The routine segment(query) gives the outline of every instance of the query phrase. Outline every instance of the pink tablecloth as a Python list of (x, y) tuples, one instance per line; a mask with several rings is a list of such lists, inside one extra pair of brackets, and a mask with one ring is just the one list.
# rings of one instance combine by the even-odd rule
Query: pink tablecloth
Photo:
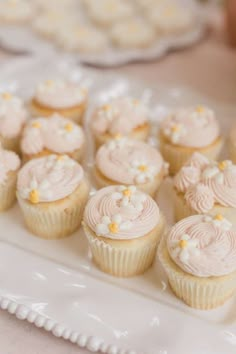
[[(227, 40), (217, 18), (214, 28), (211, 32), (208, 37), (195, 46), (179, 52), (173, 53), (159, 61), (154, 61), (150, 63), (131, 64), (114, 70), (119, 73), (132, 75), (138, 78), (160, 83), (163, 82), (175, 85), (180, 84), (188, 85), (208, 96), (222, 102), (236, 104), (236, 51), (227, 46)], [(35, 327), (26, 322), (22, 322), (5, 312), (0, 311), (0, 354), (50, 354), (54, 353), (61, 354), (84, 354), (89, 353), (74, 345), (61, 339), (56, 338), (45, 331)]]

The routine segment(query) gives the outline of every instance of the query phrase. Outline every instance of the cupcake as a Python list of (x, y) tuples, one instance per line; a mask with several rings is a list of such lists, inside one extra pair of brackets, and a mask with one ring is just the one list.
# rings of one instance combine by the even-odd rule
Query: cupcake
[(119, 47), (128, 49), (137, 48), (144, 48), (149, 46), (153, 43), (156, 38), (155, 30), (152, 28), (148, 22), (135, 18), (131, 18), (113, 25), (111, 32), (111, 37), (114, 44)]
[(5, 92), (0, 94), (0, 141), (3, 148), (15, 151), (16, 153), (20, 153), (20, 139), (23, 128), (27, 118), (27, 112), (21, 99), (9, 93)]
[(85, 141), (85, 137), (82, 128), (77, 125), (72, 121), (54, 113), (50, 118), (39, 118), (30, 120), (24, 129), (21, 144), (21, 148), (23, 155), (23, 160), (27, 161), (33, 158), (36, 158), (51, 154), (55, 154), (60, 155), (65, 154), (80, 162), (83, 156)]
[(227, 160), (219, 162), (215, 162), (209, 161), (206, 157), (196, 152), (191, 158), (181, 169), (174, 179), (175, 211), (176, 220), (179, 220), (193, 214), (209, 214), (213, 215), (218, 214), (220, 218), (223, 216), (229, 219), (236, 227), (236, 167), (231, 161)]
[(5, 150), (0, 147), (0, 211), (4, 211), (10, 208), (14, 203), (16, 199), (16, 191), (17, 173), (20, 167), (20, 161), (19, 157), (15, 153), (11, 151)]
[(195, 152), (199, 152), (211, 159), (217, 159), (222, 147), (223, 141), (220, 135), (219, 125), (212, 110), (204, 106), (199, 106), (197, 107), (179, 109), (166, 118), (162, 123), (160, 129), (160, 149), (165, 160), (170, 163), (170, 173), (173, 174), (177, 173), (182, 166), (191, 156)]
[(98, 108), (94, 113), (92, 118), (91, 127), (92, 132), (94, 136), (96, 145), (97, 147), (103, 144), (109, 140), (113, 138), (121, 135), (126, 136), (140, 140), (146, 140), (149, 134), (150, 126), (148, 121), (149, 117), (149, 111), (147, 107), (141, 102), (139, 100), (127, 97), (123, 97), (114, 99), (110, 102)]
[(28, 22), (33, 19), (35, 11), (34, 5), (33, 1), (23, 0), (3, 0), (5, 1), (0, 1), (0, 19), (1, 23), (18, 24), (24, 23)]
[(77, 123), (81, 123), (84, 113), (86, 109), (87, 101), (87, 90), (83, 88), (77, 84), (67, 81), (59, 80), (47, 80), (38, 85), (34, 96), (31, 102), (31, 111), (34, 116), (41, 116), (45, 117), (50, 116), (54, 113), (58, 113), (64, 116), (73, 120)]
[(58, 156), (56, 155), (49, 155), (49, 156), (33, 159), (25, 164), (18, 174), (17, 189), (17, 198), (27, 226), (32, 233), (40, 237), (47, 239), (59, 239), (70, 235), (80, 226), (82, 214), (89, 194), (89, 186), (84, 174), (82, 167), (72, 159), (65, 155)]
[(236, 232), (231, 229), (231, 223), (226, 219), (218, 220), (211, 216), (195, 215), (184, 219), (179, 222), (172, 228), (167, 237), (162, 239), (158, 252), (160, 260), (167, 274), (170, 286), (177, 297), (178, 297), (191, 307), (203, 310), (213, 309), (224, 304), (227, 299), (231, 298), (236, 291)]
[(230, 158), (235, 164), (236, 162), (236, 126), (234, 126), (231, 131), (229, 137), (229, 152)]
[(99, 268), (103, 271), (110, 274), (121, 277), (128, 277), (137, 275), (146, 271), (153, 263), (156, 253), (156, 249), (164, 228), (164, 220), (157, 205), (151, 197), (132, 186), (125, 188), (122, 186), (110, 186), (100, 190), (91, 198), (86, 206), (83, 219), (83, 227), (88, 240), (94, 261)]
[(126, 1), (122, 0), (116, 1), (118, 0), (99, 0), (98, 2), (96, 1), (91, 1), (87, 3), (87, 9), (88, 15), (91, 20), (98, 25), (107, 27), (118, 21), (123, 20), (130, 16), (132, 16), (131, 15), (133, 11), (132, 5)]
[(95, 160), (94, 174), (97, 185), (100, 188), (111, 185), (120, 184), (127, 186), (134, 185), (139, 189), (148, 194), (154, 197), (154, 196), (166, 173), (166, 166), (161, 155), (156, 149), (141, 141), (129, 139), (124, 137), (111, 140), (99, 148)]
[(86, 54), (95, 53), (100, 52), (108, 47), (108, 40), (105, 33), (94, 27), (90, 25), (86, 25), (82, 24), (78, 25), (78, 20), (75, 25), (71, 26), (67, 26), (67, 30), (61, 27), (61, 29), (57, 31), (56, 40), (57, 44), (64, 49), (70, 51), (80, 52)]

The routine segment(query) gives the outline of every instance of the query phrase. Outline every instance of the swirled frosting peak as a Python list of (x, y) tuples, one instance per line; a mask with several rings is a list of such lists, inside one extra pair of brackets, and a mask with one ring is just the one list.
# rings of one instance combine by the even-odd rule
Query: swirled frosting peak
[(20, 166), (20, 160), (18, 156), (18, 155), (11, 151), (5, 150), (0, 147), (0, 185), (4, 185), (7, 180), (7, 176), (9, 172), (18, 170)]
[(98, 108), (95, 112), (93, 116), (92, 124), (92, 128), (95, 134), (103, 134), (108, 133), (112, 135), (120, 134), (125, 135), (131, 133), (134, 129), (147, 123), (149, 115), (149, 111), (147, 107), (140, 101), (136, 99), (128, 97), (124, 97), (115, 99), (108, 103)]
[(6, 138), (13, 138), (19, 135), (27, 118), (27, 113), (22, 100), (18, 97), (8, 92), (0, 93), (0, 135)]
[(71, 121), (57, 114), (55, 114), (49, 118), (39, 118), (32, 120), (30, 120), (24, 130), (22, 139), (21, 144), (22, 151), (26, 154), (35, 154), (39, 153), (45, 149), (49, 150), (56, 153), (61, 154), (71, 152), (81, 148), (85, 140), (83, 130), (77, 125)]
[(173, 144), (187, 147), (200, 148), (205, 147), (213, 143), (219, 136), (219, 125), (216, 119), (213, 111), (209, 108), (205, 106), (195, 106), (197, 107), (182, 108), (174, 112), (163, 121), (161, 127), (161, 131), (164, 136)]
[(204, 213), (209, 212), (213, 207), (215, 203), (223, 206), (236, 208), (236, 166), (232, 162), (228, 160), (217, 162), (213, 162), (208, 160), (203, 156), (199, 154), (194, 154), (190, 160), (184, 165), (174, 179), (174, 185), (177, 191), (183, 193), (187, 203), (191, 208), (199, 213)]
[(76, 190), (84, 178), (84, 173), (82, 167), (76, 162), (67, 156), (65, 155), (49, 155), (49, 156), (31, 160), (25, 164), (18, 174), (17, 190), (20, 197), (29, 201), (34, 204), (41, 202), (53, 202), (64, 198), (68, 196)]
[(160, 172), (164, 171), (164, 162), (162, 157), (156, 149), (145, 143), (135, 140), (119, 137), (119, 138), (112, 140), (100, 147), (96, 156), (96, 166), (103, 175), (113, 181), (126, 184), (140, 184), (152, 181)]
[(66, 108), (70, 108), (78, 105), (87, 100), (87, 90), (79, 85), (68, 81), (58, 79), (56, 80), (47, 80), (39, 84), (36, 90), (35, 95), (35, 99), (38, 103), (47, 107), (62, 109)]
[(177, 223), (171, 230), (167, 238), (167, 245), (169, 253), (174, 262), (184, 271), (195, 276), (202, 277), (221, 276), (229, 274), (236, 271), (236, 232), (231, 230), (230, 223), (220, 215), (216, 215), (215, 217), (210, 217), (202, 215), (196, 215), (184, 219)]
[(84, 216), (84, 222), (99, 238), (100, 236), (112, 239), (132, 239), (144, 236), (153, 230), (159, 222), (160, 218), (159, 208), (152, 198), (144, 193), (137, 190), (135, 186), (125, 187), (127, 186), (111, 186), (99, 190), (89, 201), (85, 209)]

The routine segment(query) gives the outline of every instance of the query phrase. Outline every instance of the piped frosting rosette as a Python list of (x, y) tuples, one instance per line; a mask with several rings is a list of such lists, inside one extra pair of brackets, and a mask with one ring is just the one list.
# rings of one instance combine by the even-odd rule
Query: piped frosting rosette
[(35, 100), (46, 107), (63, 109), (68, 108), (74, 107), (84, 102), (87, 98), (87, 90), (79, 85), (75, 83), (59, 79), (55, 80), (47, 80), (39, 84), (36, 89), (35, 96)]
[(0, 135), (5, 138), (13, 138), (17, 137), (20, 133), (23, 126), (27, 118), (27, 113), (22, 100), (18, 97), (8, 92), (0, 93)]
[(151, 197), (137, 190), (135, 186), (126, 187), (124, 186), (111, 186), (99, 190), (89, 201), (85, 209), (84, 220), (87, 225), (98, 237), (100, 236), (111, 239), (120, 240), (127, 240), (145, 236), (156, 227), (160, 219), (160, 214), (158, 206)]
[(218, 215), (214, 217), (208, 216), (196, 215), (185, 219), (176, 224), (169, 233), (167, 241), (167, 245), (169, 253), (174, 262), (183, 270), (188, 273), (198, 277), (223, 276), (236, 271), (236, 233), (230, 229), (232, 224), (226, 219)]
[(174, 184), (177, 191), (183, 193), (187, 204), (194, 210), (199, 213), (208, 213), (216, 204), (225, 207), (236, 208), (236, 166), (231, 161), (227, 160), (219, 162), (211, 162), (201, 154), (195, 153), (180, 171), (174, 179)]
[(192, 148), (203, 148), (213, 143), (219, 136), (219, 125), (212, 110), (205, 106), (195, 106), (197, 107), (182, 108), (173, 113), (162, 122), (161, 127), (161, 132), (166, 139), (173, 144), (176, 145)]
[(99, 149), (96, 156), (96, 166), (103, 175), (113, 181), (126, 184), (140, 184), (152, 182), (158, 174), (166, 169), (166, 166), (161, 155), (156, 149), (145, 143), (135, 140), (128, 139), (124, 137), (117, 137), (117, 138), (108, 142)]
[(19, 157), (15, 153), (11, 151), (5, 150), (0, 147), (0, 185), (4, 185), (7, 181), (7, 176), (9, 172), (18, 170), (20, 166), (20, 161)]
[(113, 135), (119, 134), (126, 135), (132, 132), (136, 128), (145, 124), (148, 122), (149, 115), (149, 111), (147, 107), (139, 100), (127, 97), (124, 97), (115, 99), (108, 103), (98, 108), (95, 112), (93, 116), (92, 124), (92, 128), (95, 134), (105, 134), (107, 133)]
[(17, 190), (20, 197), (31, 202), (33, 204), (37, 204), (43, 202), (53, 202), (65, 198), (74, 192), (83, 180), (84, 174), (82, 167), (76, 162), (67, 156), (65, 155), (60, 156), (50, 155), (49, 156), (31, 160), (23, 166), (19, 173), (18, 177)]
[(30, 121), (24, 130), (23, 137), (21, 143), (22, 150), (25, 154), (29, 155), (33, 154), (37, 154), (46, 149), (50, 151), (55, 153), (62, 154), (74, 151), (81, 148), (85, 141), (83, 130), (77, 125), (71, 121), (57, 114), (55, 114), (49, 118), (38, 118)]

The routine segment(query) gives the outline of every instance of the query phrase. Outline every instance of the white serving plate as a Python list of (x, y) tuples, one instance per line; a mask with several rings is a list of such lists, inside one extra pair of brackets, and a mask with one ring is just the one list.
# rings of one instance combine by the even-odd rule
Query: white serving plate
[[(205, 35), (207, 24), (207, 13), (209, 14), (205, 7), (201, 7), (195, 0), (178, 0), (194, 10), (196, 14), (195, 25), (182, 33), (179, 34), (163, 35), (155, 41), (153, 45), (144, 49), (129, 49), (131, 50), (120, 49), (110, 45), (105, 50), (92, 54), (67, 52), (67, 54), (81, 62), (84, 63), (97, 66), (108, 66), (110, 67), (124, 64), (135, 61), (145, 61), (160, 58), (168, 53), (169, 51), (181, 49), (192, 45), (201, 39)], [(63, 54), (63, 49), (61, 49), (48, 40), (36, 34), (29, 26), (17, 25), (12, 25), (0, 24), (0, 45), (9, 50), (21, 53), (29, 53), (40, 56), (53, 54), (56, 55)], [(83, 21), (87, 21), (86, 17), (81, 8), (80, 13)]]
[[(236, 297), (220, 308), (210, 311), (200, 311), (189, 308), (173, 295), (168, 286), (165, 275), (157, 261), (149, 271), (141, 276), (128, 279), (118, 279), (101, 272), (92, 263), (86, 240), (81, 229), (68, 239), (53, 241), (45, 241), (33, 236), (25, 229), (18, 205), (0, 216), (0, 306), (21, 319), (25, 319), (37, 326), (52, 332), (55, 336), (62, 337), (90, 350), (110, 354), (236, 354)], [(57, 61), (53, 57), (50, 63), (41, 58), (34, 61), (27, 59), (18, 60), (1, 66), (0, 79), (0, 91), (4, 89), (15, 91), (25, 97), (29, 97), (35, 84), (44, 78), (62, 76), (81, 81), (90, 88), (91, 94), (90, 111), (96, 103), (104, 102), (108, 97), (125, 94), (131, 94), (149, 102), (152, 108), (152, 118), (154, 126), (171, 107), (178, 105), (204, 103), (212, 105), (221, 119), (225, 119), (222, 123), (225, 134), (236, 114), (236, 107), (226, 106), (210, 101), (188, 88), (160, 86), (151, 86), (146, 83), (140, 83), (130, 79), (77, 67), (70, 61)], [(172, 221), (171, 179), (167, 179), (162, 188), (158, 197), (160, 205), (171, 225)], [(88, 173), (92, 162), (91, 145), (85, 165)], [(89, 113), (86, 122), (86, 130), (88, 121)]]

